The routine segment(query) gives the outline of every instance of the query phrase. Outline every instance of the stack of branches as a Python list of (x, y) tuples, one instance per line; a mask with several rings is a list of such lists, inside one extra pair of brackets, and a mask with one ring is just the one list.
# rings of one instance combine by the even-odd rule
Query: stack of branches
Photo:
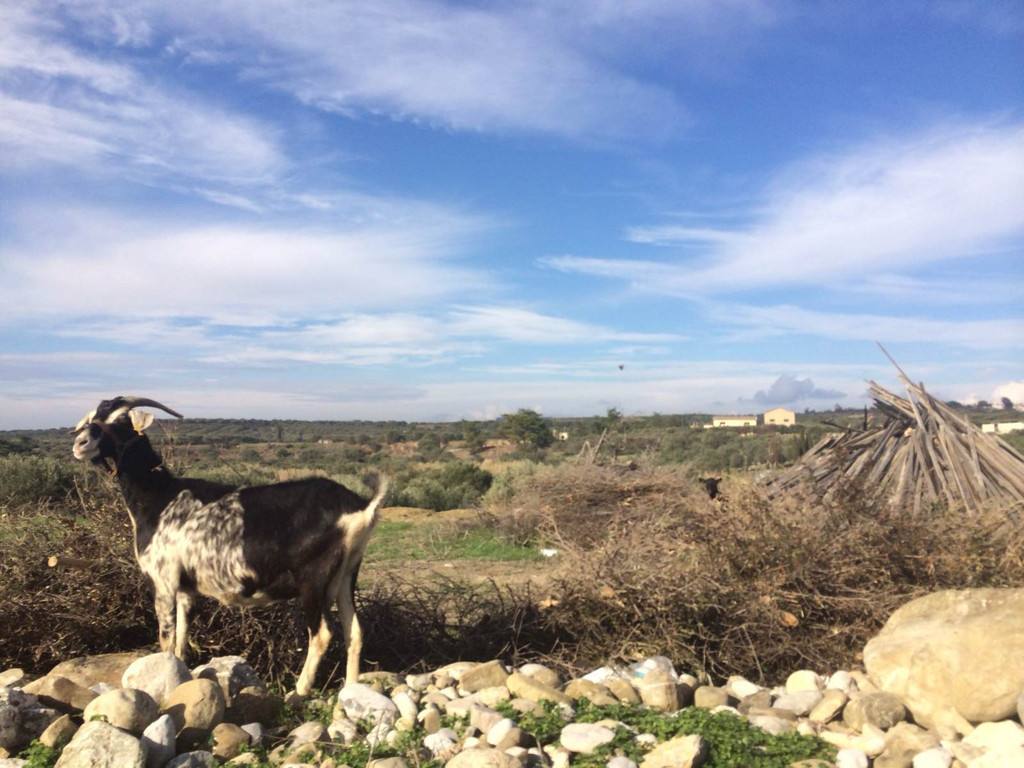
[(943, 502), (951, 506), (960, 505), (975, 513), (987, 504), (1024, 504), (1024, 457), (1010, 445), (993, 435), (983, 433), (963, 415), (930, 395), (921, 383), (915, 384), (896, 366), (908, 396), (903, 399), (870, 380), (869, 388), (877, 409), (884, 417), (883, 425), (858, 429), (848, 428), (843, 433), (828, 435), (808, 451), (793, 468), (771, 483), (774, 491), (787, 491), (807, 482), (819, 493), (826, 494), (838, 487), (847, 487), (852, 483), (896, 505), (912, 504), (916, 512), (925, 504)]

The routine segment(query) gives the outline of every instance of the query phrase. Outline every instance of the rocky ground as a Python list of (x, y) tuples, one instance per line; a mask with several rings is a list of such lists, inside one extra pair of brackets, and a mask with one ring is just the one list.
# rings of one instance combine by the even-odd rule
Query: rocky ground
[(119, 766), (170, 768), (217, 765), (406, 768), (530, 768), (534, 766), (597, 768), (826, 768), (1011, 768), (1024, 765), (1024, 589), (938, 592), (902, 607), (864, 650), (865, 669), (832, 671), (796, 670), (776, 687), (763, 687), (738, 676), (710, 686), (658, 656), (629, 666), (608, 665), (570, 681), (539, 663), (511, 669), (499, 660), (454, 663), (425, 674), (369, 673), (338, 691), (300, 702), (273, 693), (241, 657), (219, 657), (191, 670), (170, 654), (110, 654), (66, 661), (34, 681), (15, 668), (0, 673), (0, 768)]

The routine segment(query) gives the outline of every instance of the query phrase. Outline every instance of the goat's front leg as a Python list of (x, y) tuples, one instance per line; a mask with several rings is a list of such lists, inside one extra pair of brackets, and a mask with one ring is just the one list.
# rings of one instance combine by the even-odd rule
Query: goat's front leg
[(174, 648), (174, 654), (180, 659), (184, 660), (187, 644), (189, 620), (193, 604), (192, 595), (186, 592), (178, 592), (176, 599), (176, 624)]
[(341, 583), (338, 598), (338, 605), (341, 616), (341, 624), (346, 647), (346, 684), (358, 682), (362, 644), (362, 633), (359, 621), (355, 612), (354, 599), (355, 588), (358, 572), (358, 565), (351, 576), (343, 579)]
[(162, 652), (171, 653), (175, 648), (176, 593), (168, 588), (157, 585), (155, 589), (155, 611), (159, 627), (159, 643)]

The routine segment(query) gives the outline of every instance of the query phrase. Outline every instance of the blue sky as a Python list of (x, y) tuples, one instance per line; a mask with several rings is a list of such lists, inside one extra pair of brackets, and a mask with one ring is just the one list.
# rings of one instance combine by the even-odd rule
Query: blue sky
[(524, 406), (552, 415), (753, 410), (777, 404), (800, 408), (863, 403), (866, 378), (896, 387), (892, 369), (873, 344), (881, 340), (911, 374), (948, 399), (1024, 398), (1024, 8), (1018, 1), (792, 2), (785, 0), (585, 0), (511, 3), (78, 0), (36, 3), (13, 0), (0, 13), (0, 429), (70, 424), (102, 398), (125, 392), (158, 398), (189, 416), (400, 419), (488, 418)]

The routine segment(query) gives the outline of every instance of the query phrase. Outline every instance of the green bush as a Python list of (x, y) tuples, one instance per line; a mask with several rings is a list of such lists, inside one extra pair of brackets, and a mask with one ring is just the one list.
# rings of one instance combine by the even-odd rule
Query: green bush
[(492, 485), (493, 475), (471, 463), (461, 462), (450, 462), (438, 468), (426, 470), (414, 476), (396, 489), (390, 503), (395, 505), (417, 507), (439, 511), (475, 506)]
[(37, 456), (9, 456), (0, 458), (0, 504), (24, 504), (63, 499), (73, 490), (76, 473), (72, 460), (61, 461)]

